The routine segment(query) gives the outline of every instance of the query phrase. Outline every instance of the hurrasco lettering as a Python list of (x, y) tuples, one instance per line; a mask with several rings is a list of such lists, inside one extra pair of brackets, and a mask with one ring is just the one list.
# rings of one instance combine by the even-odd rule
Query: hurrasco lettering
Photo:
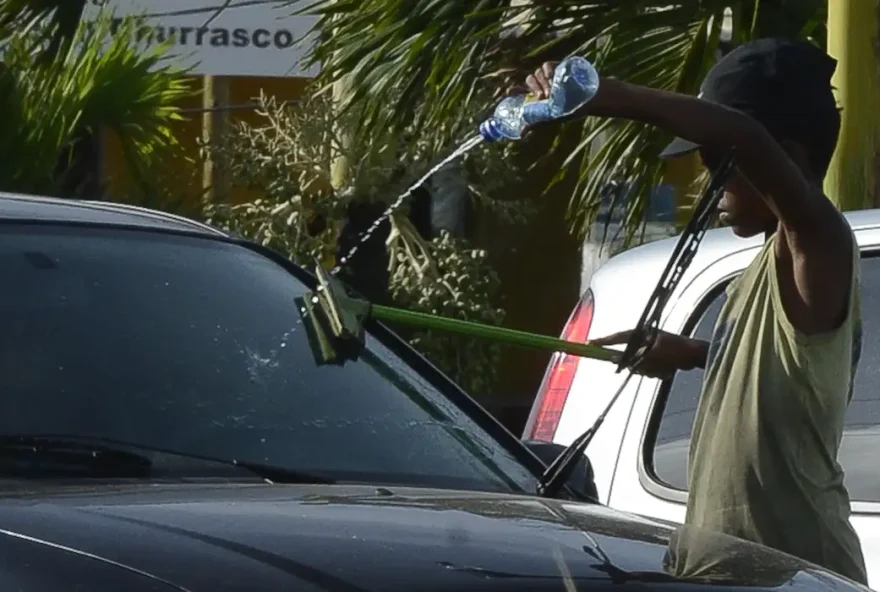
[[(229, 29), (221, 27), (193, 27), (187, 26), (173, 27), (139, 25), (134, 32), (136, 42), (149, 44), (171, 42), (177, 45), (190, 46), (231, 47), (242, 48), (246, 47), (286, 49), (293, 46), (298, 40), (293, 33), (286, 29), (271, 30), (263, 28), (250, 29), (240, 28)], [(117, 34), (125, 22), (125, 18), (112, 18), (111, 23), (111, 34)]]

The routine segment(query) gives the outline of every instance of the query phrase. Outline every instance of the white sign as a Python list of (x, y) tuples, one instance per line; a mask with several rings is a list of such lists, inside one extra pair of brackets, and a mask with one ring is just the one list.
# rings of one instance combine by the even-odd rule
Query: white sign
[(287, 0), (230, 0), (224, 9), (225, 0), (88, 0), (83, 17), (85, 21), (94, 21), (102, 9), (110, 13), (120, 23), (123, 17), (143, 16), (145, 25), (136, 32), (137, 43), (145, 47), (170, 40), (174, 43), (167, 55), (174, 58), (175, 65), (192, 69), (192, 74), (226, 76), (313, 77), (319, 72), (317, 67), (305, 69), (304, 58), (314, 45), (316, 38), (312, 31), (318, 19), (313, 16), (292, 16), (296, 12), (315, 0), (300, 0), (294, 3)]

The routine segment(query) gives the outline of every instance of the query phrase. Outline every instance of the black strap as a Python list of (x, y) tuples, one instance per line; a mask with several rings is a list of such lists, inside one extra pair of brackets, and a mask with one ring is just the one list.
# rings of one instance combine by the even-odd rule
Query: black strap
[(568, 480), (577, 464), (576, 459), (585, 452), (590, 442), (634, 374), (634, 368), (643, 360), (645, 355), (655, 343), (664, 311), (669, 299), (692, 261), (697, 249), (712, 221), (729, 175), (733, 169), (735, 152), (732, 148), (725, 156), (715, 171), (700, 200), (696, 203), (693, 214), (678, 241), (663, 273), (643, 312), (639, 322), (633, 331), (618, 365), (618, 372), (625, 369), (630, 370), (623, 382), (592, 426), (582, 434), (547, 468), (538, 484), (538, 494), (547, 497), (553, 497)]
[(675, 290), (692, 261), (697, 249), (712, 221), (719, 202), (723, 194), (725, 183), (734, 166), (734, 150), (731, 149), (722, 160), (712, 177), (704, 193), (695, 206), (694, 211), (679, 240), (655, 289), (651, 295), (639, 321), (632, 333), (618, 365), (618, 372), (635, 367), (644, 357), (656, 340), (662, 318), (670, 296)]

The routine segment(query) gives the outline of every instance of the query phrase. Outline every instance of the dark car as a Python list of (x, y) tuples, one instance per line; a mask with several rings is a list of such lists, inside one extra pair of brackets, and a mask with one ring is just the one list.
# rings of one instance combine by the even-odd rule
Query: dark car
[[(536, 495), (543, 462), (421, 357), (383, 327), (370, 325), (364, 355), (343, 367), (316, 367), (294, 301), (312, 286), (313, 278), (277, 254), (192, 221), (129, 207), (1, 195), (0, 212), (0, 590), (102, 590), (307, 590), (340, 591), (559, 590), (659, 586), (672, 590), (710, 586), (794, 587), (804, 590), (854, 590), (860, 587), (791, 557), (727, 537), (677, 529), (582, 501), (589, 487), (587, 470), (554, 500)], [(545, 457), (558, 449), (533, 447)]]

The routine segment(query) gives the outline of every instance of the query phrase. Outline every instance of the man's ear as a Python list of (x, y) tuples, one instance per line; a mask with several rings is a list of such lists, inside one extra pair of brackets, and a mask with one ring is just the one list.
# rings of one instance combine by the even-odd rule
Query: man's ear
[(800, 143), (790, 140), (785, 139), (780, 141), (780, 144), (795, 164), (806, 174), (810, 174), (812, 170), (808, 152)]

